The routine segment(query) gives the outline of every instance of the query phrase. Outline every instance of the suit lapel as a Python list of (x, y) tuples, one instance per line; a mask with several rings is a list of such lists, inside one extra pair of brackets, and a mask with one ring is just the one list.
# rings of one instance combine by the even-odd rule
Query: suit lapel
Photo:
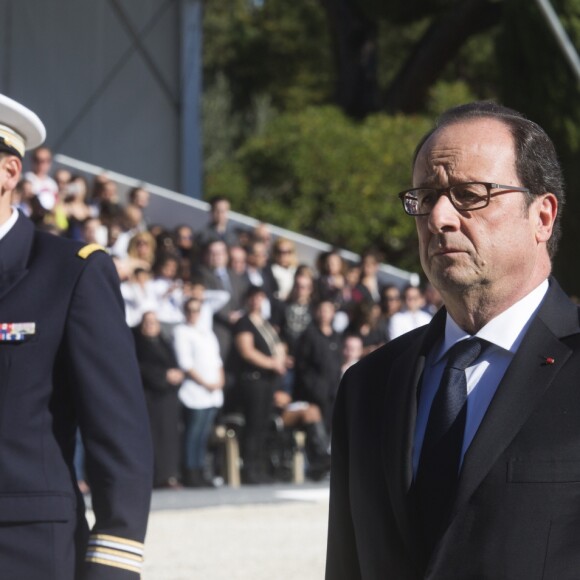
[[(546, 297), (498, 388), (495, 395), (471, 444), (465, 455), (454, 510), (454, 514), (467, 502), (499, 457), (510, 444), (534, 410), (544, 393), (553, 383), (562, 367), (571, 354), (571, 350), (559, 339), (579, 332), (577, 307), (571, 303), (554, 280), (551, 280), (551, 287)], [(546, 357), (552, 357), (556, 364), (546, 364)]]
[(17, 220), (12, 228), (0, 242), (0, 300), (9, 292), (25, 277), (28, 272), (27, 267), (34, 237), (34, 227), (31, 221), (20, 213)]
[(442, 335), (445, 322), (445, 310), (441, 309), (436, 315), (421, 338), (412, 342), (410, 347), (406, 350), (392, 363), (390, 374), (387, 378), (389, 390), (385, 400), (386, 405), (383, 438), (383, 463), (392, 506), (402, 537), (411, 553), (417, 544), (418, 529), (414, 502), (411, 495), (413, 477), (412, 462), (412, 454), (417, 408), (418, 392), (427, 354), (437, 339)]

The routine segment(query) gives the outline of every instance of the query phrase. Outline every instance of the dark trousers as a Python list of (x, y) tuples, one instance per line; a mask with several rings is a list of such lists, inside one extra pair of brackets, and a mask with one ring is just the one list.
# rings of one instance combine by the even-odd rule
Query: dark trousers
[(242, 443), (242, 453), (244, 461), (244, 472), (252, 474), (263, 471), (265, 458), (264, 452), (273, 405), (274, 381), (263, 377), (255, 379), (243, 377), (240, 386), (241, 401), (245, 420)]
[(181, 444), (180, 422), (181, 418), (181, 405), (175, 391), (161, 393), (151, 390), (145, 391), (151, 429), (154, 453), (154, 486), (162, 486), (168, 483), (171, 478), (178, 478), (180, 470)]
[(211, 432), (218, 409), (215, 406), (210, 408), (196, 409), (185, 408), (185, 431), (184, 438), (185, 468), (189, 470), (192, 469), (203, 469), (205, 464), (205, 460), (209, 437)]

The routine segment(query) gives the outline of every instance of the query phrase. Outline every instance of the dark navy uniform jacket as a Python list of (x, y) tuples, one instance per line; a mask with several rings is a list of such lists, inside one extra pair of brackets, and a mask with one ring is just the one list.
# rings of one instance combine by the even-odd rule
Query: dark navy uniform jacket
[[(125, 324), (118, 275), (108, 254), (35, 230), (33, 224), (21, 214), (15, 225), (0, 242), (0, 577), (9, 580), (138, 580), (151, 493), (152, 459), (149, 428), (132, 338)], [(80, 426), (86, 449), (86, 468), (91, 487), (96, 525), (89, 531), (84, 515), (84, 501), (77, 488), (73, 465), (76, 424)]]

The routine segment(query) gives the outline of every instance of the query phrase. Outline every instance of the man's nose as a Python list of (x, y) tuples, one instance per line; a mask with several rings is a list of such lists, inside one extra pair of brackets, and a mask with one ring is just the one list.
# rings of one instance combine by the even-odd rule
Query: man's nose
[(460, 219), (459, 212), (453, 205), (449, 197), (446, 193), (442, 193), (437, 200), (428, 217), (429, 229), (434, 233), (459, 228)]

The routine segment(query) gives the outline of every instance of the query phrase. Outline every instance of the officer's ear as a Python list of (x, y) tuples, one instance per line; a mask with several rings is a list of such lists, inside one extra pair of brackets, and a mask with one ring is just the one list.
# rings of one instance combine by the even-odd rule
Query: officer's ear
[(2, 174), (0, 185), (2, 189), (2, 193), (6, 191), (13, 191), (18, 183), (22, 170), (22, 162), (16, 155), (0, 155), (0, 170)]

